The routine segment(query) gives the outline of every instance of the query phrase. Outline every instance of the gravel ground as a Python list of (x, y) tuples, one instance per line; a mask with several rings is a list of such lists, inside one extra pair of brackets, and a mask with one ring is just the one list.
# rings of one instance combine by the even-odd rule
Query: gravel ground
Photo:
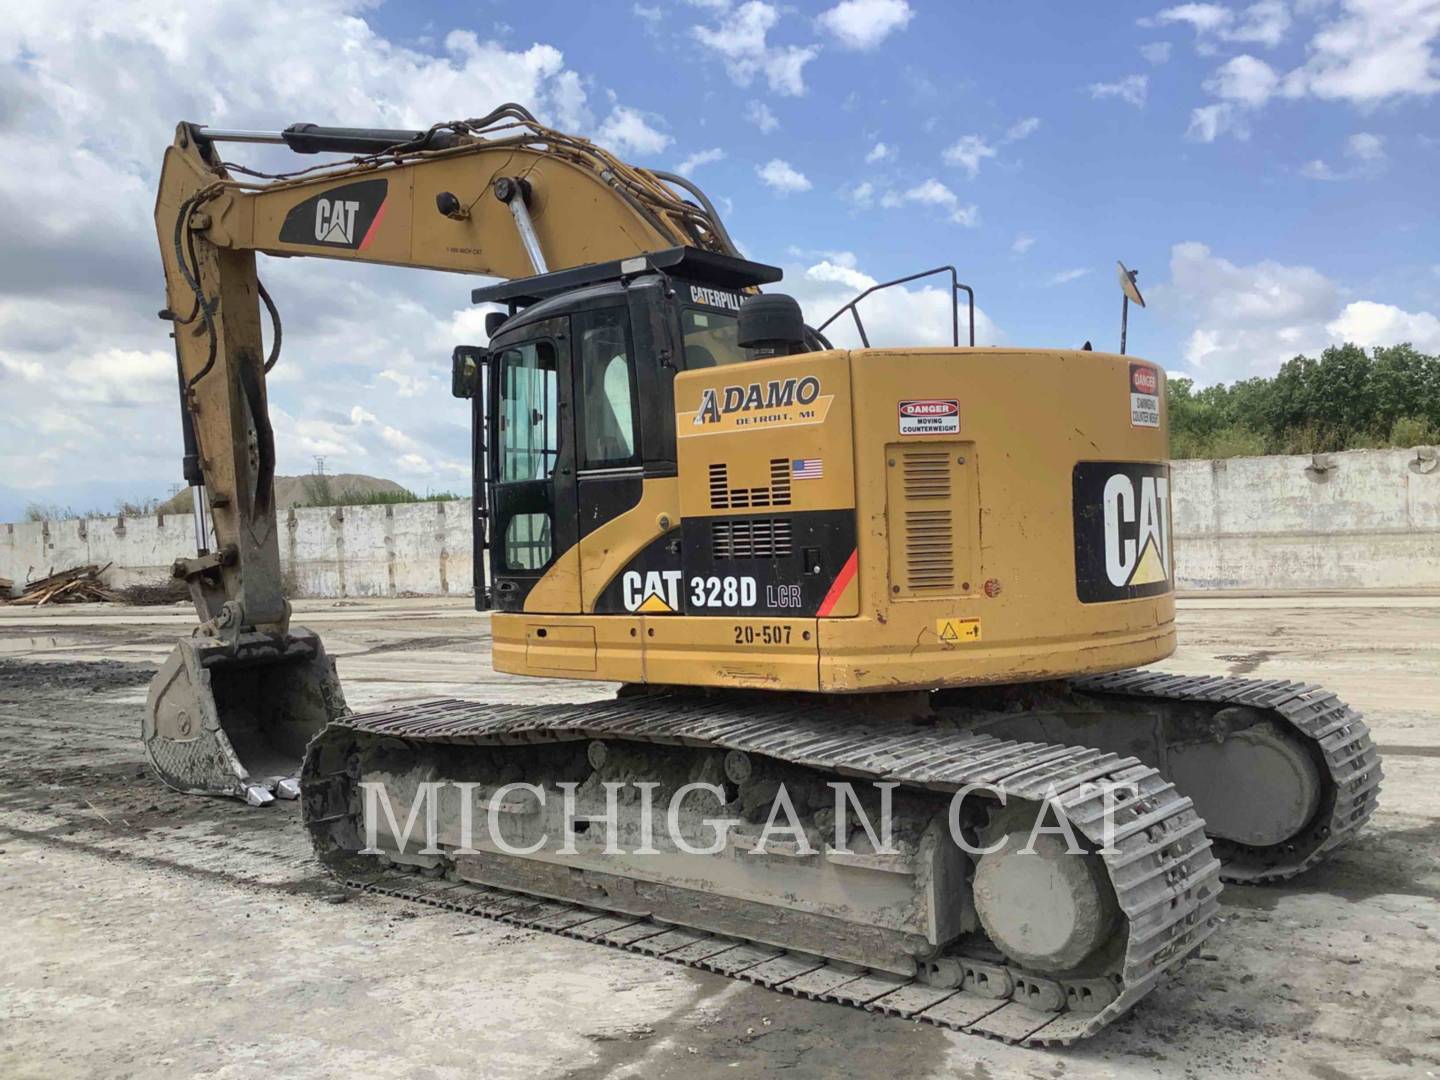
[[(0, 957), (0, 1076), (165, 1076), (684, 1077), (880, 1075), (975, 1077), (1298, 1076), (1328, 1079), (1440, 1075), (1440, 638), (1440, 596), (1329, 596), (1306, 598), (1199, 598), (1180, 601), (1183, 649), (1165, 666), (1181, 672), (1295, 677), (1327, 683), (1365, 711), (1386, 759), (1381, 808), (1362, 839), (1295, 884), (1225, 891), (1224, 924), (1198, 960), (1096, 1039), (1065, 1051), (1028, 1051), (833, 1005), (813, 1003), (631, 954), (372, 896), (336, 903), (336, 890), (313, 863), (292, 802), (261, 810), (168, 792), (144, 768), (137, 734), (146, 681), (192, 617), (186, 609), (0, 609)], [(494, 700), (578, 700), (608, 694), (611, 686), (518, 679), (490, 671), (488, 621), (457, 601), (302, 601), (296, 619), (321, 633), (356, 707), (438, 694)]]

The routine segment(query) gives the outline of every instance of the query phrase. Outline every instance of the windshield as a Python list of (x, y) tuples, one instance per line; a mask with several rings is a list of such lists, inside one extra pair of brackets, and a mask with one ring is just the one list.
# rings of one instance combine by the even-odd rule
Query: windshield
[(747, 358), (745, 352), (738, 344), (737, 318), (732, 315), (686, 307), (682, 309), (681, 316), (685, 356), (685, 370), (694, 370), (744, 362)]

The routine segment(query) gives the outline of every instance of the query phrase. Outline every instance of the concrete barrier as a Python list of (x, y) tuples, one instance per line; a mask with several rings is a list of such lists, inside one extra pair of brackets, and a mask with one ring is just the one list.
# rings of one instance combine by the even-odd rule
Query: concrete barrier
[(1181, 588), (1263, 590), (1440, 588), (1440, 457), (1434, 447), (1417, 449), (1354, 451), (1323, 455), (1177, 461), (1171, 466), (1177, 583)]
[[(1354, 451), (1330, 455), (1177, 461), (1172, 470), (1173, 532), (1179, 588), (1266, 590), (1440, 588), (1440, 457), (1433, 448), (1405, 450)], [(281, 519), (280, 553), (291, 595), (302, 597), (374, 597), (404, 595), (467, 595), (472, 592), (471, 501), (293, 509)], [(75, 565), (112, 563), (105, 579), (116, 587), (164, 579), (174, 558), (192, 551), (193, 525), (190, 515), (35, 522), (0, 526), (0, 575), (18, 583)]]
[[(471, 500), (407, 504), (293, 509), (281, 517), (279, 547), (288, 592), (295, 597), (376, 597), (406, 595), (468, 595), (472, 593)], [(166, 580), (174, 558), (194, 553), (194, 518), (187, 514), (33, 522), (0, 526), (0, 576), (13, 579), (16, 585), (61, 569), (84, 564), (111, 565), (103, 577), (115, 587)]]

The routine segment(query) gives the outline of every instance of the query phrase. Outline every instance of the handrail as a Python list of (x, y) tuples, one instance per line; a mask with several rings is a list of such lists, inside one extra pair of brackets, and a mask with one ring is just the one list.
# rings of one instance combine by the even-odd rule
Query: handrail
[(969, 345), (975, 347), (975, 312), (974, 293), (971, 287), (959, 282), (957, 272), (953, 266), (948, 265), (931, 269), (887, 282), (877, 284), (867, 289), (839, 309), (816, 329), (821, 332), (848, 310), (851, 314), (864, 347), (869, 348), (870, 344), (858, 311), (858, 304), (873, 293), (925, 277), (948, 272), (951, 279), (952, 321), (952, 341), (954, 348), (959, 346), (957, 293), (962, 290), (968, 295)]

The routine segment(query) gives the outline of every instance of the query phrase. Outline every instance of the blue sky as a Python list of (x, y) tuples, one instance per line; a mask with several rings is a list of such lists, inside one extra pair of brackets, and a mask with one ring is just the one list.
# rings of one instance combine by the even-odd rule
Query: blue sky
[[(978, 292), (982, 341), (1041, 346), (1118, 343), (1117, 257), (1137, 269), (1151, 308), (1131, 319), (1131, 350), (1205, 382), (1271, 373), (1287, 356), (1348, 338), (1370, 346), (1406, 339), (1440, 352), (1440, 262), (1433, 179), (1439, 159), (1440, 0), (1266, 0), (1253, 4), (954, 3), (931, 0), (379, 3), (332, 0), (187, 3), (188, 31), (172, 4), (26, 3), (0, 32), (0, 126), (31, 149), (0, 169), (0, 241), (12, 255), (0, 277), (0, 520), (13, 519), (31, 501), (92, 505), (168, 491), (179, 459), (168, 344), (152, 315), (162, 296), (149, 211), (160, 154), (177, 119), (274, 129), (295, 121), (418, 126), (521, 100), (550, 122), (607, 143), (636, 164), (689, 170), (725, 210), (730, 231), (752, 257), (781, 264), (813, 322), (869, 282), (952, 261)], [(331, 469), (388, 475), (421, 489), (464, 488), (465, 420), (444, 391), (449, 344), (481, 334), (462, 278), (291, 260), (263, 268), (287, 318), (287, 357), (272, 382), (284, 471), (303, 471), (322, 453)], [(936, 343), (945, 330), (944, 297), (918, 287), (877, 302), (870, 315), (881, 341)]]

